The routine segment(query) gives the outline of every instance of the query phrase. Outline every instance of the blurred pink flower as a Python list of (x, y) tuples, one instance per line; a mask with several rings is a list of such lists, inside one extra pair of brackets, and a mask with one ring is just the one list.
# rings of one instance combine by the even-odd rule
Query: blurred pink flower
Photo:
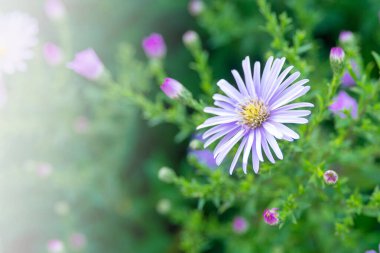
[(47, 245), (47, 249), (49, 253), (57, 253), (64, 252), (64, 246), (63, 242), (57, 239), (52, 239), (54, 240), (50, 240)]
[(88, 131), (89, 127), (89, 119), (84, 116), (79, 116), (76, 120), (74, 126), (74, 130), (78, 133), (84, 133)]
[(278, 208), (273, 208), (271, 209), (266, 209), (263, 214), (264, 219), (265, 223), (269, 224), (270, 225), (277, 225), (279, 222), (279, 217)]
[(346, 92), (342, 91), (340, 91), (338, 95), (334, 98), (334, 102), (329, 106), (329, 110), (335, 114), (339, 115), (342, 119), (346, 117), (345, 111), (349, 111), (352, 117), (352, 118), (356, 119), (358, 116), (358, 105), (355, 99), (349, 96)]
[(324, 181), (328, 184), (330, 185), (335, 184), (338, 180), (338, 174), (333, 170), (328, 170), (324, 173), (323, 178), (324, 176)]
[(189, 12), (191, 15), (196, 16), (203, 12), (203, 11), (205, 7), (204, 2), (201, 0), (190, 0), (188, 7)]
[(0, 108), (4, 106), (6, 104), (8, 96), (7, 91), (7, 89), (2, 77), (0, 75)]
[(238, 216), (234, 218), (233, 223), (233, 229), (235, 233), (241, 234), (246, 232), (248, 228), (248, 224), (245, 218), (240, 216)]
[(22, 12), (16, 11), (0, 15), (0, 73), (11, 74), (20, 71), (25, 71), (27, 67), (26, 61), (32, 59), (34, 55), (33, 49), (37, 42), (38, 25), (35, 19), (27, 14)]
[(87, 240), (86, 236), (84, 234), (80, 233), (74, 233), (70, 235), (69, 241), (72, 248), (78, 250), (82, 249), (86, 246)]
[(350, 31), (342, 31), (339, 35), (339, 40), (341, 43), (345, 43), (353, 41), (354, 37), (353, 33)]
[(51, 42), (46, 42), (43, 48), (44, 57), (47, 63), (51, 65), (57, 65), (61, 63), (63, 59), (62, 49), (55, 44)]
[(65, 16), (66, 12), (66, 9), (62, 1), (60, 0), (46, 0), (45, 5), (45, 12), (48, 17), (52, 20), (57, 20), (61, 19)]
[(104, 72), (104, 68), (103, 64), (96, 53), (93, 49), (89, 48), (76, 54), (74, 60), (67, 64), (68, 68), (73, 70), (74, 71), (78, 74), (86, 78), (91, 80), (95, 80), (99, 78), (102, 74)]
[(155, 33), (154, 33), (149, 36), (143, 39), (142, 46), (148, 58), (161, 58), (165, 56), (166, 52), (166, 47), (165, 42), (161, 34)]
[(50, 176), (52, 172), (53, 169), (51, 164), (47, 163), (41, 163), (37, 165), (36, 170), (37, 175), (44, 178)]

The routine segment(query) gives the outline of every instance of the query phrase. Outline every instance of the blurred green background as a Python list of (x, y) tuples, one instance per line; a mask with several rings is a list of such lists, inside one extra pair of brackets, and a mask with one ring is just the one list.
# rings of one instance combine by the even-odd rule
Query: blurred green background
[[(141, 78), (143, 83), (148, 81), (143, 75), (148, 67), (142, 64), (139, 73), (133, 72), (119, 60), (124, 57), (121, 48), (134, 51), (136, 59), (140, 62), (147, 62), (141, 46), (141, 40), (152, 32), (159, 32), (164, 36), (168, 50), (165, 65), (168, 74), (181, 80), (197, 97), (200, 91), (197, 85), (198, 77), (189, 67), (191, 56), (182, 43), (182, 34), (190, 29), (197, 30), (210, 57), (209, 61), (216, 80), (229, 75), (229, 70), (239, 65), (243, 56), (248, 55), (252, 58), (265, 59), (264, 53), (268, 48), (269, 36), (262, 31), (263, 21), (255, 1), (243, 0), (230, 1), (226, 0), (205, 1), (212, 9), (203, 17), (192, 17), (188, 11), (188, 1), (158, 0), (64, 0), (67, 10), (67, 23), (63, 25), (51, 22), (44, 14), (42, 0), (27, 1), (1, 1), (0, 9), (3, 13), (12, 10), (23, 10), (38, 18), (40, 28), (39, 41), (35, 57), (26, 73), (5, 77), (9, 97), (7, 105), (0, 109), (0, 253), (46, 252), (46, 243), (53, 238), (67, 242), (71, 234), (77, 231), (87, 236), (87, 245), (81, 252), (103, 253), (138, 252), (180, 252), (178, 234), (180, 229), (157, 211), (157, 204), (164, 198), (171, 198), (180, 203), (193, 204), (180, 199), (179, 194), (156, 178), (158, 169), (164, 165), (174, 168), (191, 169), (186, 163), (189, 139), (176, 144), (175, 137), (179, 128), (169, 124), (154, 126), (148, 124), (143, 118), (143, 113), (127, 100), (120, 99), (112, 93), (106, 92), (98, 85), (80, 78), (64, 67), (59, 68), (48, 66), (41, 57), (42, 45), (45, 41), (59, 42), (64, 48), (67, 61), (73, 58), (74, 53), (89, 47), (94, 48), (106, 66), (115, 76), (133, 78), (137, 87)], [(340, 30), (351, 30), (359, 34), (364, 58), (370, 60), (372, 50), (379, 49), (380, 35), (379, 15), (380, 2), (375, 0), (332, 1), (328, 0), (281, 1), (270, 1), (275, 12), (287, 11), (290, 16), (296, 16), (294, 26), (310, 23), (311, 34), (318, 48), (318, 58), (323, 65), (314, 67), (311, 76), (325, 75), (329, 70), (327, 59), (330, 48), (336, 45)], [(226, 252), (216, 241), (206, 252)], [(38, 175), (38, 169), (42, 166), (51, 168), (51, 174), (44, 176)], [(150, 79), (149, 95), (153, 94), (159, 90), (156, 84)], [(77, 128), (81, 121), (85, 126), (83, 132)], [(66, 252), (77, 252), (67, 245)]]

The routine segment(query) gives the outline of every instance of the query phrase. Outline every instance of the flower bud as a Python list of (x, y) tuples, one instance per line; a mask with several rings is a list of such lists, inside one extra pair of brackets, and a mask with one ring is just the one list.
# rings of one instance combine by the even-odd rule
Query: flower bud
[(163, 167), (159, 170), (158, 174), (158, 178), (162, 181), (166, 183), (171, 183), (176, 179), (176, 175), (173, 170), (167, 167)]
[(195, 31), (189, 30), (191, 31), (187, 31), (183, 36), (183, 43), (187, 46), (189, 47), (195, 44), (199, 41), (199, 37), (197, 33)]
[(343, 44), (353, 42), (354, 40), (354, 34), (350, 31), (342, 31), (339, 35), (339, 42)]
[(170, 211), (171, 207), (171, 202), (167, 199), (161, 199), (157, 204), (156, 208), (158, 213), (164, 215), (168, 213)]
[(197, 139), (194, 139), (190, 141), (189, 145), (190, 149), (195, 150), (202, 149), (204, 144), (203, 143), (203, 142)]
[(67, 67), (75, 72), (80, 75), (90, 80), (96, 80), (100, 78), (100, 77), (104, 72), (104, 66), (103, 64), (96, 53), (93, 49), (89, 48), (76, 54), (74, 60), (71, 62), (67, 64)]
[(331, 170), (327, 170), (324, 174), (323, 176), (324, 178), (325, 183), (330, 185), (335, 184), (338, 180), (338, 175), (335, 171)]
[(340, 47), (333, 47), (330, 52), (330, 63), (332, 68), (335, 73), (342, 71), (344, 63), (345, 54), (342, 48)]
[(185, 89), (182, 84), (175, 80), (176, 79), (169, 78), (165, 78), (164, 82), (161, 86), (161, 90), (170, 98), (172, 99), (176, 99), (180, 97), (183, 93), (185, 90)]
[(263, 214), (264, 220), (268, 225), (277, 225), (279, 222), (279, 217), (278, 208), (273, 208), (271, 209), (266, 209)]
[(165, 56), (166, 52), (166, 45), (164, 40), (161, 34), (155, 33), (154, 33), (144, 39), (142, 43), (142, 46), (145, 53), (148, 58), (161, 58)]
[(233, 231), (238, 234), (242, 234), (246, 232), (248, 228), (248, 224), (246, 219), (244, 217), (238, 216), (234, 218), (232, 228), (233, 226)]
[(202, 13), (205, 7), (204, 2), (201, 0), (190, 0), (188, 7), (189, 13), (194, 16), (197, 16)]

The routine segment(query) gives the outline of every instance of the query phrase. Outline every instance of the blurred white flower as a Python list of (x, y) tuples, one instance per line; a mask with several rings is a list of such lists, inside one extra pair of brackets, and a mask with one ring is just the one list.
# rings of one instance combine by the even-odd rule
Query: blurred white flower
[(12, 74), (18, 71), (25, 71), (27, 67), (26, 61), (31, 59), (33, 56), (33, 48), (37, 43), (38, 24), (34, 18), (23, 12), (16, 11), (0, 15), (0, 73)]
[(63, 242), (57, 239), (54, 239), (50, 240), (47, 244), (47, 249), (49, 253), (57, 253), (64, 252), (64, 246)]

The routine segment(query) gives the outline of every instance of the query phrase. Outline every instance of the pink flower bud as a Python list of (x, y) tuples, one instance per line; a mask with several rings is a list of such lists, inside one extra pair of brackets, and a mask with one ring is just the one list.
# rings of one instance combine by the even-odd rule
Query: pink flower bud
[(166, 52), (166, 47), (165, 42), (162, 36), (163, 35), (161, 35), (157, 33), (154, 33), (144, 39), (142, 43), (142, 46), (148, 58), (161, 58), (165, 56)]
[(190, 31), (192, 30), (188, 31), (183, 35), (183, 43), (187, 46), (193, 45), (195, 43), (199, 40), (199, 38), (198, 34), (194, 31)]
[(63, 59), (63, 55), (61, 49), (55, 44), (51, 42), (48, 42), (44, 45), (43, 50), (44, 57), (47, 63), (51, 65), (57, 65), (61, 63)]
[(263, 214), (264, 219), (265, 223), (269, 224), (270, 225), (277, 225), (279, 222), (279, 217), (278, 208), (273, 208), (271, 209), (266, 209)]
[(330, 52), (330, 61), (336, 63), (342, 63), (344, 60), (345, 54), (342, 48), (340, 47), (333, 47)]
[(332, 185), (330, 184), (335, 184), (338, 180), (338, 175), (335, 171), (331, 170), (327, 170), (324, 174), (323, 176), (326, 183), (327, 184)]
[(194, 16), (198, 16), (201, 12), (202, 13), (205, 7), (204, 2), (201, 0), (190, 0), (188, 7), (189, 13)]
[(345, 43), (353, 41), (354, 37), (353, 33), (350, 31), (342, 31), (339, 35), (339, 40), (341, 43)]
[(169, 98), (176, 99), (180, 97), (184, 90), (184, 89), (183, 85), (174, 79), (170, 78), (166, 78), (161, 86), (161, 89)]
[(89, 48), (76, 54), (74, 60), (67, 65), (68, 68), (71, 69), (80, 75), (90, 80), (95, 80), (99, 78), (103, 73), (104, 72), (104, 68), (103, 64), (93, 49)]

